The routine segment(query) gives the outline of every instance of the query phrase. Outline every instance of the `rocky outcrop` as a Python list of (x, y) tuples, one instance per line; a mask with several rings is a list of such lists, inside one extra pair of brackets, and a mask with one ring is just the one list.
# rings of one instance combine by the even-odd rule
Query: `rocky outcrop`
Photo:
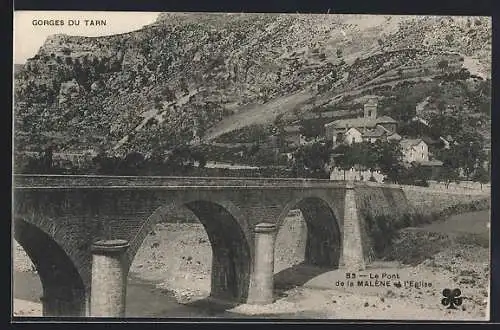
[[(199, 134), (245, 111), (245, 120), (233, 129), (251, 125), (262, 105), (270, 120), (280, 112), (295, 111), (302, 112), (333, 103), (355, 102), (354, 94), (385, 84), (437, 74), (436, 63), (444, 58), (452, 65), (461, 66), (459, 53), (484, 59), (491, 46), (491, 30), (488, 18), (478, 18), (471, 23), (461, 18), (443, 19), (439, 18), (312, 15), (194, 14), (162, 14), (155, 23), (135, 32), (103, 37), (83, 37), (60, 35), (50, 36), (34, 57), (28, 60), (21, 71), (16, 73), (15, 90), (16, 132), (30, 136), (27, 142), (18, 142), (21, 149), (29, 149), (45, 140), (54, 142), (61, 148), (87, 149), (98, 145), (121, 152), (136, 150), (147, 153), (159, 145), (165, 146), (193, 140), (193, 125), (197, 125)], [(36, 131), (47, 132), (41, 137), (30, 133), (32, 117), (38, 118), (43, 115), (45, 119)], [(291, 98), (290, 102), (280, 102), (298, 93), (307, 93), (307, 98)], [(79, 93), (65, 91), (76, 82)], [(264, 106), (268, 103), (278, 105), (279, 111)]]

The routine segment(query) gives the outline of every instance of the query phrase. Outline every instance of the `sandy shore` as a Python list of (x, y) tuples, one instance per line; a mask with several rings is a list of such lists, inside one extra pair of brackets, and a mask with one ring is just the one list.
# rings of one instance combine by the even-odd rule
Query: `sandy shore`
[(15, 316), (22, 316), (37, 317), (41, 317), (42, 315), (42, 304), (20, 299), (14, 299), (13, 304), (14, 317)]
[[(487, 248), (471, 245), (453, 244), (415, 266), (403, 265), (397, 262), (375, 262), (363, 273), (367, 275), (397, 274), (401, 283), (407, 282), (408, 287), (364, 287), (344, 288), (335, 286), (337, 281), (345, 280), (345, 272), (341, 270), (324, 272), (312, 277), (301, 286), (277, 293), (277, 300), (273, 305), (264, 306), (240, 305), (230, 311), (239, 313), (268, 315), (277, 314), (299, 313), (317, 318), (410, 319), (459, 320), (485, 320), (488, 316), (489, 252)], [(173, 291), (179, 302), (186, 303), (209, 296), (210, 287), (211, 253), (207, 235), (201, 225), (185, 224), (164, 224), (157, 227), (156, 234), (147, 238), (131, 269), (133, 273), (142, 278), (159, 282), (158, 286)], [(304, 250), (305, 226), (299, 221), (288, 221), (286, 230), (280, 231), (276, 242), (275, 265), (275, 274), (302, 261)], [(461, 288), (463, 303), (457, 310), (447, 309), (441, 303), (444, 288)], [(409, 281), (430, 283), (432, 287), (411, 287)], [(293, 283), (293, 277), (304, 277), (299, 268), (296, 274), (291, 273), (287, 279)], [(168, 251), (178, 251), (169, 255)]]
[[(391, 286), (373, 287), (349, 287), (337, 285), (341, 280), (347, 283), (345, 271), (337, 270), (317, 273), (299, 286), (277, 291), (275, 303), (264, 306), (239, 305), (229, 312), (260, 316), (292, 315), (310, 318), (450, 320), (484, 320), (488, 318), (489, 252), (487, 248), (471, 245), (456, 244), (447, 247), (437, 254), (416, 265), (410, 266), (394, 262), (378, 262), (371, 264), (367, 270), (357, 274), (356, 285), (360, 275), (366, 275), (365, 280), (372, 276), (381, 277), (385, 274), (396, 274), (400, 278), (391, 280)], [(141, 247), (130, 270), (132, 275), (144, 280), (157, 283), (157, 287), (173, 292), (179, 303), (188, 303), (207, 297), (210, 292), (211, 248), (206, 234), (201, 224), (158, 224), (153, 235), (148, 236)], [(276, 243), (275, 274), (300, 262), (304, 252), (305, 225), (299, 221), (289, 221), (284, 225), (287, 229), (280, 233)], [(448, 309), (441, 304), (442, 292), (446, 288), (452, 289), (459, 288), (462, 292), (463, 304), (456, 309)], [(14, 303), (15, 315), (41, 315), (41, 305), (16, 299)], [(16, 248), (15, 269), (30, 272), (31, 266), (21, 248)], [(298, 269), (296, 273), (291, 273), (286, 279), (291, 282), (304, 274)], [(420, 282), (421, 287), (410, 286), (409, 281)], [(404, 284), (400, 287), (395, 287), (396, 282)]]

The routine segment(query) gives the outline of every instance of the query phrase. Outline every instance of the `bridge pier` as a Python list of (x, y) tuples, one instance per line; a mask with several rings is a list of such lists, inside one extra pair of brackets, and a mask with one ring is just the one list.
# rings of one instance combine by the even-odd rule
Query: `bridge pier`
[(125, 317), (125, 307), (127, 276), (128, 270), (125, 261), (125, 252), (129, 246), (128, 242), (124, 240), (105, 240), (94, 243), (92, 247), (93, 256), (92, 263), (92, 272), (91, 295), (90, 316), (97, 317)]
[(247, 303), (250, 304), (263, 305), (273, 303), (273, 293), (274, 285), (273, 281), (274, 269), (274, 248), (277, 228), (276, 225), (269, 223), (261, 223), (256, 225), (254, 229), (255, 235), (255, 253), (251, 285)]
[(61, 285), (55, 284), (44, 288), (43, 296), (39, 297), (42, 303), (42, 315), (50, 317), (77, 317), (86, 316), (85, 292), (73, 290)]
[(365, 270), (365, 262), (363, 253), (361, 233), (360, 220), (358, 215), (354, 187), (353, 183), (348, 183), (346, 186), (344, 208), (343, 242), (342, 264), (345, 269), (351, 271)]

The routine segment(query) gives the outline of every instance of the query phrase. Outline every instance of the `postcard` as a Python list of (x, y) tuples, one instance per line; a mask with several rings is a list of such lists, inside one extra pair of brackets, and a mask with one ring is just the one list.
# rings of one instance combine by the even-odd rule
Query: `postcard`
[(13, 319), (35, 317), (74, 317), (226, 319), (433, 320), (489, 321), (490, 298), (491, 120), (491, 68), (492, 28), (491, 17), (363, 15), (354, 14), (31, 11), (14, 11), (12, 272), (13, 280)]

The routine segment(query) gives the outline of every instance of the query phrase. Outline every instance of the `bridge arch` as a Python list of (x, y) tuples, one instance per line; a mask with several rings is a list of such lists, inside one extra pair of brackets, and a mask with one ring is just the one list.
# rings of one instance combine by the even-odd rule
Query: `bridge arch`
[(43, 290), (43, 295), (42, 299), (44, 316), (85, 316), (87, 303), (86, 287), (83, 279), (78, 269), (73, 261), (60, 244), (46, 232), (40, 228), (20, 218), (16, 218), (14, 222), (14, 238), (23, 248), (35, 266), (42, 284)]
[(305, 247), (304, 263), (310, 265), (329, 268), (336, 268), (339, 266), (342, 247), (342, 229), (338, 211), (334, 205), (328, 201), (325, 197), (314, 194), (307, 194), (292, 199), (284, 208), (277, 221), (278, 231), (282, 228), (284, 222), (290, 211), (294, 209), (299, 209), (303, 215), (307, 229), (307, 235)]
[(230, 202), (197, 196), (192, 198), (183, 198), (161, 206), (146, 220), (131, 243), (128, 253), (129, 267), (143, 241), (151, 230), (164, 216), (168, 216), (167, 212), (177, 207), (186, 207), (195, 215), (203, 226), (211, 244), (212, 252), (211, 287), (210, 296), (218, 299), (239, 302), (246, 302), (250, 283), (251, 263), (251, 252), (248, 238), (249, 236), (247, 225), (243, 221), (242, 215), (238, 208)]

